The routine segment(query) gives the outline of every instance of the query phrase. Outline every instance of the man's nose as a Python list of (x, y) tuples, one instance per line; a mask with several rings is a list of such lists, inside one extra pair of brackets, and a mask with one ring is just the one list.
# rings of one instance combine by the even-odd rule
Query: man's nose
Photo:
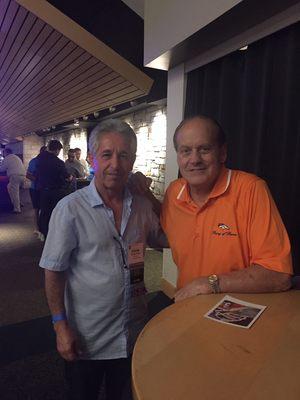
[(203, 162), (202, 161), (202, 156), (200, 152), (196, 149), (193, 149), (190, 156), (190, 162), (195, 164)]
[(119, 158), (117, 154), (113, 154), (111, 158), (111, 167), (116, 168), (118, 168), (119, 164)]

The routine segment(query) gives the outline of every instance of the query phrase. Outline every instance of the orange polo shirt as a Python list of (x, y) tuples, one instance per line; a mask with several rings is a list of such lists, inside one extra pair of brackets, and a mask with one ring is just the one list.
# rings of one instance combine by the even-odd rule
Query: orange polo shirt
[(272, 270), (292, 274), (292, 268), (289, 239), (276, 206), (265, 182), (257, 176), (240, 171), (223, 169), (205, 205), (200, 208), (191, 199), (186, 181), (182, 178), (172, 182), (168, 188), (164, 199), (161, 217), (161, 224), (168, 238), (174, 261), (178, 267), (179, 273), (177, 287), (181, 288), (197, 277), (215, 274), (222, 274), (246, 268), (252, 264), (257, 264)]

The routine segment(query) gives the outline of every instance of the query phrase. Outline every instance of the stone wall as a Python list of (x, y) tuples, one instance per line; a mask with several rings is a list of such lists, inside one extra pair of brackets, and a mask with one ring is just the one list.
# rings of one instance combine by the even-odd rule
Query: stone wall
[(63, 144), (63, 149), (58, 156), (63, 160), (67, 160), (67, 154), (69, 149), (77, 147), (82, 149), (81, 158), (85, 159), (87, 154), (87, 131), (84, 129), (73, 129), (66, 132), (56, 134), (54, 133), (46, 136), (46, 143), (53, 139), (59, 140)]
[[(156, 197), (161, 200), (164, 194), (165, 170), (166, 146), (166, 106), (158, 106), (154, 105), (142, 110), (127, 114), (120, 118), (128, 123), (136, 131), (138, 144), (136, 161), (134, 167), (134, 171), (140, 171), (152, 179), (151, 189)], [(59, 155), (61, 159), (67, 159), (67, 152), (70, 147), (80, 147), (82, 150), (82, 158), (86, 157), (87, 132), (85, 130), (76, 129), (58, 134), (52, 134), (42, 137), (33, 134), (24, 137), (23, 144), (23, 159), (26, 170), (27, 169), (29, 161), (38, 154), (41, 146), (45, 145), (52, 139), (58, 139), (63, 145), (64, 149)]]
[(34, 134), (26, 136), (25, 136), (23, 140), (23, 160), (25, 168), (27, 169), (29, 161), (38, 155), (41, 147), (45, 144), (45, 142), (44, 138)]
[(164, 193), (165, 171), (166, 145), (166, 106), (151, 106), (143, 110), (120, 117), (133, 128), (137, 135), (137, 140), (138, 144), (136, 161), (134, 165), (134, 171), (140, 171), (152, 179), (152, 183), (151, 188), (154, 194), (158, 199), (162, 200)]
[[(45, 144), (44, 138), (39, 136), (35, 134), (30, 134), (32, 135), (24, 136), (23, 141), (23, 161), (26, 171), (28, 167), (28, 165), (30, 160), (38, 155), (41, 147)], [(26, 179), (25, 186), (27, 189), (30, 185), (30, 181)]]

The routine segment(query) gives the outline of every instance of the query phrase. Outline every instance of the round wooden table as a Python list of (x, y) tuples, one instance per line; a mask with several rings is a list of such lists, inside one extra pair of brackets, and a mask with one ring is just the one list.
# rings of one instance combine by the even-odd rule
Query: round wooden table
[(223, 298), (225, 294), (197, 296), (175, 304), (167, 308), (155, 316), (146, 326), (139, 336), (134, 350), (132, 367), (134, 400), (300, 400), (300, 291), (292, 290), (288, 292), (267, 294), (232, 294), (235, 298), (267, 306), (267, 308), (250, 329), (244, 329), (219, 323), (203, 317), (213, 306)]

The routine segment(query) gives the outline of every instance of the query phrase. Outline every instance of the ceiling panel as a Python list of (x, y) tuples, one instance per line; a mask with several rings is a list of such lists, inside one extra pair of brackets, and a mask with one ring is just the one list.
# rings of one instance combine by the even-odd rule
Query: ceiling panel
[(152, 80), (142, 72), (47, 2), (43, 0), (0, 0), (0, 141), (4, 141), (33, 131), (37, 131), (108, 107), (126, 102), (147, 94), (151, 88)]

